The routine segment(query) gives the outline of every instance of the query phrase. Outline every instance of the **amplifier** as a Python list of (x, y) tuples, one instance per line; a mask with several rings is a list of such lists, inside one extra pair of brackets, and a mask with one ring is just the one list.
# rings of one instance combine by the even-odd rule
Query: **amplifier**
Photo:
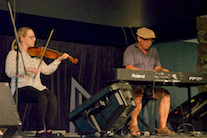
[[(12, 138), (16, 131), (21, 127), (22, 123), (21, 123), (20, 119), (14, 99), (11, 93), (10, 87), (8, 82), (0, 82), (0, 112), (1, 110), (0, 117), (0, 130), (2, 130), (4, 134), (3, 133), (3, 138)], [(1, 138), (1, 134), (0, 136)]]
[(68, 119), (73, 122), (79, 133), (79, 134), (84, 135), (93, 134), (97, 132), (105, 132), (110, 131), (114, 132), (122, 128), (125, 124), (131, 113), (134, 109), (136, 106), (134, 100), (132, 99), (132, 95), (131, 91), (132, 89), (131, 85), (122, 83), (116, 83), (107, 87), (92, 97), (81, 104), (78, 108), (74, 110), (68, 115)]
[(179, 131), (179, 128), (185, 128), (189, 130), (187, 131), (192, 131), (194, 130), (199, 131), (203, 131), (207, 132), (207, 92), (203, 92), (205, 93), (201, 93), (191, 98), (191, 116), (192, 118), (190, 120), (189, 106), (188, 101), (185, 102), (173, 110), (169, 115), (168, 121), (171, 125), (175, 131)]

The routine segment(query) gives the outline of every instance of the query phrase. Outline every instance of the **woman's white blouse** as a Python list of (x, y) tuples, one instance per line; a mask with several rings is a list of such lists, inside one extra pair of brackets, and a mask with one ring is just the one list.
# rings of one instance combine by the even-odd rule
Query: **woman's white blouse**
[[(38, 75), (34, 76), (34, 73), (32, 72), (26, 71), (26, 75), (25, 72), (24, 67), (25, 65), (25, 68), (38, 68), (40, 62), (40, 58), (35, 58), (37, 57), (32, 58), (27, 52), (23, 51), (22, 52), (22, 57), (20, 53), (18, 54), (19, 56), (18, 63), (18, 75), (17, 74), (16, 71), (17, 52), (15, 50), (11, 50), (8, 54), (6, 58), (5, 73), (6, 71), (7, 76), (11, 78), (11, 90), (12, 94), (14, 94), (16, 87), (16, 75), (17, 77), (18, 76), (18, 89), (19, 88), (27, 86), (31, 86), (41, 91), (47, 88), (46, 86), (42, 85), (40, 76), (40, 72), (43, 74), (48, 75), (52, 74), (58, 67), (61, 62), (57, 62), (55, 59), (52, 63), (51, 62), (48, 66), (43, 60), (40, 65)], [(23, 58), (24, 62), (23, 64), (22, 60)]]

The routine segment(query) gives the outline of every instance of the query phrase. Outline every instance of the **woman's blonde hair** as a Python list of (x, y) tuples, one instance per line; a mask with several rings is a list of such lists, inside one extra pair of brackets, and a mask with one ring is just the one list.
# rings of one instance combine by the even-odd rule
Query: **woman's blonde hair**
[[(28, 29), (29, 30), (33, 30), (31, 28), (27, 27), (21, 27), (20, 30), (19, 28), (17, 33), (19, 41), (20, 41), (20, 36), (21, 37), (25, 37), (27, 34)], [(18, 46), (17, 45), (16, 39), (14, 39), (11, 46), (11, 50), (16, 50), (14, 49)], [(21, 43), (22, 42), (20, 42), (20, 43)]]

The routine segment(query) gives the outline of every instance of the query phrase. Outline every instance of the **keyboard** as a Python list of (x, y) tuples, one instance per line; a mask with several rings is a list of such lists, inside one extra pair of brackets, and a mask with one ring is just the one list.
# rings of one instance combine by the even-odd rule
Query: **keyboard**
[(103, 74), (102, 76), (102, 80), (108, 82), (127, 81), (125, 82), (144, 84), (151, 84), (155, 83), (157, 85), (178, 86), (183, 87), (194, 86), (203, 85), (207, 84), (207, 74), (192, 73), (186, 72), (167, 72), (151, 71), (147, 71), (133, 70), (121, 68), (117, 68)]

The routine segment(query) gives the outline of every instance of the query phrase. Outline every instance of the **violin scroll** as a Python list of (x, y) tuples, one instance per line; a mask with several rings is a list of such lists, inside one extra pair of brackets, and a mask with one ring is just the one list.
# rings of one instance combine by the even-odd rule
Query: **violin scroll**
[(78, 59), (76, 58), (74, 59), (73, 57), (69, 56), (68, 58), (72, 63), (77, 64), (78, 63)]

